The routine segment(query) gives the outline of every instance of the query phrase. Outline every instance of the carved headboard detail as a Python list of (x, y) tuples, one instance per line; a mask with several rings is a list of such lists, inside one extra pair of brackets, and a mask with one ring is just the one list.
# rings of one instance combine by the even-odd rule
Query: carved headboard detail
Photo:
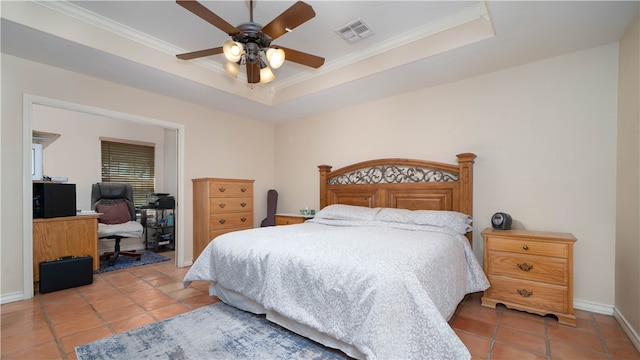
[[(371, 160), (354, 164), (332, 171), (329, 165), (318, 165), (320, 176), (320, 208), (333, 204), (344, 204), (371, 207), (385, 207), (415, 210), (447, 210), (461, 212), (472, 216), (473, 202), (473, 165), (476, 155), (471, 153), (457, 154), (458, 165), (421, 160), (395, 158)], [(471, 232), (467, 237), (471, 240)]]

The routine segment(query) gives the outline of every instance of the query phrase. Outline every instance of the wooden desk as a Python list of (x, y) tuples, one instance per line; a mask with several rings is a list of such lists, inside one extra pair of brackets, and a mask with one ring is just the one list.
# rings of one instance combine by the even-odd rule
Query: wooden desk
[(99, 215), (82, 215), (76, 216), (49, 218), (33, 219), (33, 270), (34, 282), (39, 281), (39, 263), (43, 261), (52, 260), (65, 256), (85, 256), (89, 255), (93, 257), (93, 270), (99, 269), (98, 242), (98, 219)]

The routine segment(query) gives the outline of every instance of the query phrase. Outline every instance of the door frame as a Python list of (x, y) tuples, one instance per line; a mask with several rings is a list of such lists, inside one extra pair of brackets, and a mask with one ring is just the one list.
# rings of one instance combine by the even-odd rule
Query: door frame
[[(183, 124), (175, 123), (157, 119), (113, 111), (105, 109), (28, 94), (23, 94), (23, 205), (23, 282), (24, 300), (34, 297), (33, 270), (33, 229), (32, 222), (33, 204), (32, 199), (33, 193), (31, 173), (31, 160), (32, 124), (32, 111), (33, 105), (42, 105), (56, 108), (129, 121), (139, 124), (159, 126), (177, 132), (177, 144), (176, 148), (177, 172), (176, 217), (176, 224), (184, 224), (183, 213), (180, 209), (184, 207), (184, 134), (185, 128)], [(185, 267), (185, 262), (182, 255), (184, 252), (184, 226), (178, 226), (176, 235), (178, 240), (175, 249), (175, 262), (177, 267)]]

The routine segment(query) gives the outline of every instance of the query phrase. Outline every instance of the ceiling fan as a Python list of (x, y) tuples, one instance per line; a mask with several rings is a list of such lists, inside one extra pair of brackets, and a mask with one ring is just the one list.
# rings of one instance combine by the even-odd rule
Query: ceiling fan
[(301, 1), (297, 2), (266, 25), (263, 26), (253, 21), (253, 0), (250, 1), (250, 21), (236, 26), (230, 24), (198, 2), (193, 0), (177, 0), (176, 3), (231, 36), (221, 47), (213, 48), (176, 55), (178, 59), (187, 60), (223, 53), (229, 62), (225, 66), (225, 70), (236, 77), (241, 65), (246, 65), (247, 83), (264, 83), (272, 81), (275, 77), (269, 66), (275, 69), (279, 68), (285, 59), (306, 66), (317, 68), (324, 64), (324, 58), (280, 46), (271, 45), (271, 42), (316, 16), (311, 6)]

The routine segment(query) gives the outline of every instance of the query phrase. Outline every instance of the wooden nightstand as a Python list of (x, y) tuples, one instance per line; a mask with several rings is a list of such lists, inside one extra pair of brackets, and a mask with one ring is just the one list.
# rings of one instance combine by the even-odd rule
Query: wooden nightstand
[(576, 240), (573, 234), (516, 230), (505, 230), (485, 229), (482, 233), (484, 240), (484, 270), (490, 282), (490, 288), (485, 291), (481, 301), (483, 306), (495, 308), (497, 303), (501, 303), (508, 307), (541, 315), (551, 314), (556, 315), (560, 324), (576, 326), (576, 318), (573, 312), (573, 246)]
[(295, 214), (277, 214), (276, 213), (275, 218), (276, 225), (283, 225), (298, 224), (302, 223), (307, 220), (313, 218), (313, 216), (306, 216)]

